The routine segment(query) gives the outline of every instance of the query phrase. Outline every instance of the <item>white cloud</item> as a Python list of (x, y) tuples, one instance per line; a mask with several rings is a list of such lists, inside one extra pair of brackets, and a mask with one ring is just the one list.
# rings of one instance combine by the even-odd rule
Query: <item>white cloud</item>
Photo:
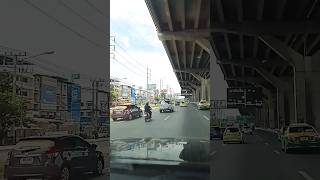
[(111, 8), (111, 12), (110, 14), (111, 20), (120, 21), (124, 21), (128, 23), (138, 25), (136, 26), (143, 25), (148, 25), (150, 21), (152, 21), (151, 17), (148, 10), (144, 0), (111, 0), (110, 2)]
[[(173, 71), (168, 57), (160, 40), (158, 39), (156, 30), (144, 0), (111, 0), (111, 27), (116, 27), (121, 26), (120, 29), (126, 33), (113, 32), (118, 37), (120, 37), (121, 42), (126, 48), (128, 55), (120, 49), (116, 49), (121, 53), (121, 55), (126, 57), (126, 58), (116, 55), (116, 59), (120, 62), (113, 60), (111, 62), (111, 75), (123, 78), (126, 77), (127, 81), (139, 86), (146, 87), (146, 69), (134, 67), (141, 64), (145, 67), (149, 67), (151, 70), (151, 83), (155, 83), (159, 85), (160, 79), (162, 79), (166, 88), (167, 85), (170, 87), (176, 92), (180, 92), (180, 87), (176, 77)], [(157, 51), (137, 50), (136, 46), (141, 46), (141, 44), (146, 45), (158, 50)], [(135, 33), (136, 37), (139, 37), (141, 41), (135, 41), (129, 38), (135, 36), (129, 36), (130, 33)], [(130, 27), (134, 27), (134, 29), (124, 29), (124, 27)], [(123, 65), (119, 65), (119, 62), (126, 65), (126, 69)], [(136, 63), (135, 60), (136, 60), (140, 63)], [(135, 62), (135, 65), (130, 65)]]
[(125, 48), (129, 48), (130, 47), (129, 38), (130, 37), (124, 36), (120, 36), (121, 42), (121, 44), (124, 44)]

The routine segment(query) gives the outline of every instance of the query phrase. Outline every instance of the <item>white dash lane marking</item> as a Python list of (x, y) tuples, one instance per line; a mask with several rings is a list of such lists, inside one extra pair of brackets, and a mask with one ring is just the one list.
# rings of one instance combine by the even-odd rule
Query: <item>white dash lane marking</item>
[(314, 180), (314, 178), (313, 178), (305, 172), (303, 171), (299, 171), (297, 172), (307, 180)]
[(164, 120), (165, 121), (169, 119), (170, 117), (171, 116), (167, 116)]
[(212, 155), (216, 154), (216, 151), (214, 151), (210, 153), (210, 156), (214, 156)]
[(210, 156), (212, 156), (216, 154), (216, 151), (214, 151), (210, 153)]
[(266, 142), (265, 145), (269, 146), (268, 145), (270, 144)]
[(280, 152), (277, 150), (272, 151), (278, 155), (280, 155)]
[(207, 116), (203, 115), (203, 116), (206, 120), (210, 120)]

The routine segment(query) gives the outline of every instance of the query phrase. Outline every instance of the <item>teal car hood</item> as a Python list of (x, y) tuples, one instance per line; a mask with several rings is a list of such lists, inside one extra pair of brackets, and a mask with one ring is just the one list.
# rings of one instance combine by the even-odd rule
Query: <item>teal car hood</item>
[(178, 163), (186, 162), (195, 163), (209, 163), (210, 145), (210, 140), (195, 139), (173, 138), (161, 138), (157, 139), (153, 138), (129, 138), (127, 139), (118, 139), (110, 140), (111, 150), (111, 162), (115, 162), (119, 161), (130, 160), (150, 162), (155, 162)]

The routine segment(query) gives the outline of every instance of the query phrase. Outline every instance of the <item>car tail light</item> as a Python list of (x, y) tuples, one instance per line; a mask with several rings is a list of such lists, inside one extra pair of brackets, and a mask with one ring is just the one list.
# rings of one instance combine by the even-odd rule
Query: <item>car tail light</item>
[(58, 153), (56, 147), (55, 146), (51, 147), (47, 152), (47, 155), (49, 159), (51, 159), (57, 157)]

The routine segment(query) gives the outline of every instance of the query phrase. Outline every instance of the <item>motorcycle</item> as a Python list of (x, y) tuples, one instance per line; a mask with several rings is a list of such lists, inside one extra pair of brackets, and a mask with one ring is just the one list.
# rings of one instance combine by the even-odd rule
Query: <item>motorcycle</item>
[(147, 112), (146, 111), (144, 117), (145, 115), (145, 122), (150, 122), (151, 120), (151, 114)]

